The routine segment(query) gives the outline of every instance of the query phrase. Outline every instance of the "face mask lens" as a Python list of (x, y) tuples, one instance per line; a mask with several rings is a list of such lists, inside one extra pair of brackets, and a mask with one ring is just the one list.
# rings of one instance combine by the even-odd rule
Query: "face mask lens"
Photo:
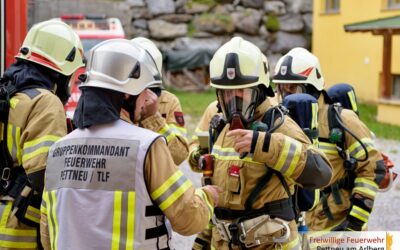
[(246, 89), (219, 90), (217, 90), (218, 101), (221, 105), (221, 107), (227, 121), (230, 121), (233, 115), (236, 114), (246, 121), (250, 120), (253, 116), (256, 108), (259, 94), (259, 90), (256, 88), (248, 88)]

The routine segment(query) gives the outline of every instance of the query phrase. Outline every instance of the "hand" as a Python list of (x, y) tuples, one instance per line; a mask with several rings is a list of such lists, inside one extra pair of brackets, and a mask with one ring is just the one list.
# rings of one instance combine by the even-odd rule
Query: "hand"
[(157, 100), (158, 98), (156, 94), (152, 91), (148, 89), (145, 89), (138, 97), (136, 101), (135, 118), (136, 121), (140, 121), (155, 114), (157, 112), (158, 108)]
[(237, 129), (236, 130), (232, 130), (227, 133), (227, 137), (234, 137), (234, 147), (235, 151), (241, 153), (245, 153), (250, 152), (253, 135), (253, 131), (251, 130)]
[(208, 185), (201, 188), (204, 189), (209, 195), (210, 193), (212, 197), (211, 198), (213, 199), (214, 207), (217, 207), (218, 205), (220, 192), (221, 193), (223, 192), (221, 188), (215, 185)]

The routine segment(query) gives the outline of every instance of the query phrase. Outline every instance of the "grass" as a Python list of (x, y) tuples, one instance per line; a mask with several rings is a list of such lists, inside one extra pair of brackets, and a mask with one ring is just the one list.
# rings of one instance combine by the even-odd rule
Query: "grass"
[(209, 104), (215, 100), (216, 100), (216, 96), (214, 88), (210, 90), (202, 92), (185, 92), (174, 90), (168, 90), (170, 91), (176, 95), (180, 101), (183, 110), (185, 114), (187, 114), (195, 118), (200, 118), (205, 110)]
[(375, 105), (368, 104), (362, 103), (364, 104), (359, 104), (359, 111), (361, 120), (366, 124), (369, 129), (375, 133), (378, 138), (383, 138), (396, 140), (400, 140), (400, 127), (398, 126), (381, 123), (380, 123), (376, 120), (377, 114), (377, 106)]

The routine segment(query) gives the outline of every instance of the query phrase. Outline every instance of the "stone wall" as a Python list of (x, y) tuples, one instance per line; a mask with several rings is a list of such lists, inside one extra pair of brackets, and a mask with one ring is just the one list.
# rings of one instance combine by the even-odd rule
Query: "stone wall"
[(115, 16), (120, 18), (124, 26), (128, 38), (143, 36), (153, 39), (162, 50), (172, 49), (177, 50), (190, 50), (200, 48), (216, 49), (222, 44), (234, 36), (240, 36), (254, 43), (268, 56), (271, 66), (273, 66), (281, 55), (296, 46), (310, 48), (311, 44), (312, 18), (312, 0), (236, 0), (232, 1), (222, 0), (127, 0), (123, 1), (87, 0), (30, 0), (29, 21), (32, 23), (70, 13), (105, 13), (109, 16)]

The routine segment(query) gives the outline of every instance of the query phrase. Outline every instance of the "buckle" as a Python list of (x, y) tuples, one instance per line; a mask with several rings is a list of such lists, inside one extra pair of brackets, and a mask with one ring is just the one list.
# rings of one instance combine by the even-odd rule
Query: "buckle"
[(5, 181), (8, 181), (11, 175), (11, 168), (7, 167), (3, 169), (1, 179)]

